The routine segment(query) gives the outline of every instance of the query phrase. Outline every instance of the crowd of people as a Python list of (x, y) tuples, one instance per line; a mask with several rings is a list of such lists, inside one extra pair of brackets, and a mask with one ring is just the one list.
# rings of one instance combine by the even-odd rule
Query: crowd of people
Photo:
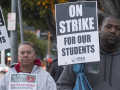
[[(28, 41), (23, 41), (25, 42), (20, 43), (18, 47), (18, 61), (20, 61), (16, 64), (11, 65), (9, 68), (9, 70), (3, 77), (0, 81), (0, 90), (14, 90), (10, 88), (14, 86), (15, 86), (15, 82), (13, 86), (13, 81), (9, 80), (14, 76), (11, 75), (15, 74), (19, 75), (23, 75), (26, 74), (31, 76), (25, 78), (29, 81), (27, 82), (32, 82), (36, 83), (35, 85), (31, 85), (31, 87), (35, 86), (37, 90), (81, 90), (82, 87), (80, 86), (79, 85), (76, 79), (77, 79), (78, 74), (75, 73), (73, 69), (74, 69), (74, 65), (67, 65), (66, 67), (62, 66), (58, 66), (58, 58), (56, 58), (56, 62), (52, 62), (52, 60), (48, 60), (46, 67), (47, 67), (47, 71), (43, 70), (42, 69), (40, 60), (35, 58), (36, 56), (35, 52), (35, 48), (34, 44)], [(108, 15), (110, 16), (105, 17), (99, 27), (99, 31), (100, 53), (100, 61), (96, 62), (93, 62), (85, 63), (85, 76), (91, 88), (86, 90), (119, 90), (120, 88), (119, 81), (120, 83), (120, 66), (119, 68), (120, 63), (119, 58), (120, 60), (120, 17), (113, 15)], [(77, 85), (80, 87), (77, 89), (73, 88)], [(32, 75), (38, 77), (33, 79)], [(21, 82), (18, 80), (19, 82), (16, 83), (16, 87), (18, 87), (17, 83)], [(19, 76), (14, 77), (13, 79), (18, 77)], [(79, 63), (78, 66), (80, 65)]]

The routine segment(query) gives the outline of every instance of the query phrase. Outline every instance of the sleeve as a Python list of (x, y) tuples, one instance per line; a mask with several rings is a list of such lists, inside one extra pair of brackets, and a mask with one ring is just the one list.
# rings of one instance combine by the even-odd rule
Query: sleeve
[(55, 65), (53, 64), (50, 71), (50, 74), (54, 79), (55, 75)]
[(47, 90), (57, 90), (57, 86), (54, 80), (51, 76), (51, 75), (48, 76), (47, 85)]
[(73, 90), (73, 89), (75, 85), (76, 79), (76, 75), (73, 70), (73, 65), (67, 65), (63, 71), (58, 81), (57, 82), (57, 90)]

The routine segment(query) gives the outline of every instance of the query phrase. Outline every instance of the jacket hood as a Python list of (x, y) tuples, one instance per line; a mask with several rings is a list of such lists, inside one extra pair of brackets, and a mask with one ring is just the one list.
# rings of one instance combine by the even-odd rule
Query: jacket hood
[(105, 52), (101, 49), (100, 48), (100, 53), (104, 55), (105, 59), (104, 74), (104, 80), (106, 80), (106, 67), (107, 69), (106, 64), (107, 66), (106, 59), (107, 54), (108, 55), (112, 57), (111, 59), (110, 72), (110, 76), (109, 80), (110, 82), (110, 86), (112, 86), (112, 81), (111, 81), (113, 70), (112, 72), (113, 64), (114, 56), (120, 54), (120, 45), (119, 47), (115, 52), (111, 53), (110, 54)]
[(101, 49), (100, 50), (101, 53), (103, 54), (112, 56), (120, 54), (120, 45), (119, 48), (114, 52), (109, 54), (105, 52)]
[[(15, 70), (14, 73), (16, 70), (17, 73), (21, 72), (20, 69), (20, 62), (16, 63), (15, 63), (11, 65), (10, 65), (9, 69), (10, 68), (11, 71), (14, 66)], [(40, 67), (41, 65), (41, 63), (39, 59), (35, 59), (34, 62), (34, 66)]]

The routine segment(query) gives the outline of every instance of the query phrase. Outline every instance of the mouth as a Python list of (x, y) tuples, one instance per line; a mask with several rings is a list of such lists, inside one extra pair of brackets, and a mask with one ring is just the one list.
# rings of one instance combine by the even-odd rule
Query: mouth
[(117, 39), (114, 37), (108, 37), (109, 39), (113, 40)]
[(110, 36), (109, 34), (108, 39), (112, 40), (116, 40), (116, 37), (111, 35)]
[(29, 59), (23, 59), (23, 61), (29, 61)]

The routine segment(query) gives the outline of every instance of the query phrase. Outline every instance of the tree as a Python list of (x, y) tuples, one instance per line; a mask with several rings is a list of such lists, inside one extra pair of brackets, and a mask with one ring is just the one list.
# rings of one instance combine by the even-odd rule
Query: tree
[[(9, 0), (0, 0), (0, 5), (2, 9), (3, 16), (5, 21), (6, 26), (7, 24), (7, 15), (11, 10), (11, 5)], [(5, 3), (8, 2), (10, 3)]]
[[(41, 29), (42, 30), (50, 30), (56, 40), (56, 28), (54, 14), (55, 8), (55, 4), (62, 3), (64, 3), (68, 1), (66, 0), (22, 0), (23, 2), (22, 1), (22, 6), (24, 10), (22, 11), (26, 11), (23, 13), (28, 13), (26, 14), (30, 13), (29, 16), (30, 17), (34, 19), (32, 20), (25, 17), (28, 22), (29, 25), (34, 24), (35, 27), (36, 21), (39, 23), (39, 26), (36, 26), (36, 27)], [(28, 15), (24, 15), (27, 16), (28, 18)], [(34, 22), (35, 20), (35, 24)], [(38, 20), (39, 19), (41, 20)]]
[[(33, 43), (34, 43), (35, 47), (35, 50), (36, 54), (40, 56), (42, 60), (45, 56), (47, 51), (47, 41), (40, 40), (36, 35), (34, 32), (26, 31), (24, 31), (24, 39), (25, 41), (29, 41)], [(21, 42), (20, 37), (20, 31), (18, 31), (18, 36), (19, 34), (18, 39), (18, 44)]]

